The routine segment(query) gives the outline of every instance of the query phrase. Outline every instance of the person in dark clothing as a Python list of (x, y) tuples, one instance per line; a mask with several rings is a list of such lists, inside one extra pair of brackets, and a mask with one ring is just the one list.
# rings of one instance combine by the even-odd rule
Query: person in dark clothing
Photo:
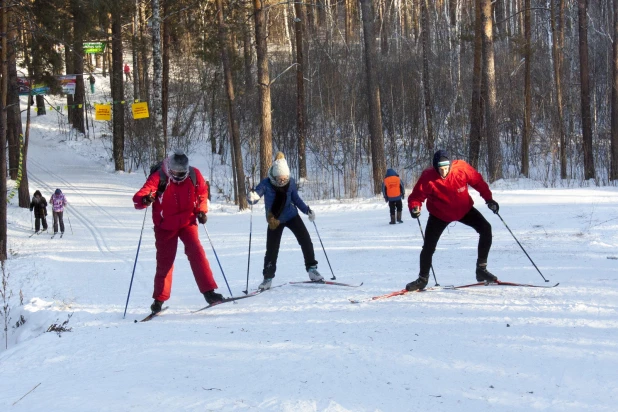
[(496, 214), (499, 210), (499, 205), (492, 197), (492, 193), (482, 176), (471, 166), (463, 160), (455, 160), (451, 162), (447, 152), (439, 149), (433, 156), (433, 167), (424, 170), (408, 199), (408, 204), (412, 218), (419, 219), (422, 203), (427, 199), (427, 207), (429, 214), (425, 234), (424, 244), (420, 256), (420, 271), (418, 279), (406, 285), (406, 289), (411, 291), (424, 289), (427, 284), (433, 255), (440, 236), (449, 223), (457, 221), (473, 228), (479, 233), (478, 254), (476, 272), (476, 281), (494, 282), (498, 278), (487, 270), (487, 260), (492, 241), (492, 231), (491, 226), (478, 210), (473, 207), (474, 203), (468, 192), (468, 184), (478, 191), (490, 210)]
[(46, 220), (47, 212), (47, 202), (44, 198), (38, 189), (34, 194), (32, 200), (30, 204), (30, 212), (34, 211), (35, 223), (35, 231), (39, 232), (42, 222), (43, 230), (45, 231), (49, 228)]
[(90, 86), (91, 92), (92, 93), (96, 92), (95, 91), (95, 78), (92, 73), (91, 73), (88, 78)]
[(307, 272), (311, 281), (320, 282), (324, 280), (317, 270), (317, 265), (313, 245), (309, 234), (303, 221), (298, 214), (298, 209), (308, 215), (310, 221), (315, 221), (315, 213), (303, 202), (298, 193), (295, 181), (290, 176), (290, 170), (283, 154), (279, 152), (268, 173), (268, 177), (262, 180), (255, 189), (250, 191), (248, 198), (249, 204), (256, 204), (263, 195), (265, 202), (266, 219), (268, 223), (267, 236), (267, 241), (263, 272), (264, 279), (258, 288), (263, 290), (271, 288), (272, 280), (275, 276), (277, 259), (283, 230), (286, 226), (292, 231), (301, 247)]
[(395, 210), (397, 213), (396, 218), (398, 223), (403, 223), (402, 218), (402, 200), (405, 195), (405, 188), (398, 175), (394, 169), (389, 168), (383, 181), (382, 192), (385, 201), (389, 203), (390, 215), (390, 224), (395, 224)]

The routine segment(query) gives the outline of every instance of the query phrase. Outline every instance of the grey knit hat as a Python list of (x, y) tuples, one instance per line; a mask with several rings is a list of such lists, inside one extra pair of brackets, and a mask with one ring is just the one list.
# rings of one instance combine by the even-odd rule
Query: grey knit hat
[(176, 149), (173, 154), (169, 156), (169, 170), (176, 172), (187, 172), (189, 168), (189, 160), (184, 151), (180, 149)]

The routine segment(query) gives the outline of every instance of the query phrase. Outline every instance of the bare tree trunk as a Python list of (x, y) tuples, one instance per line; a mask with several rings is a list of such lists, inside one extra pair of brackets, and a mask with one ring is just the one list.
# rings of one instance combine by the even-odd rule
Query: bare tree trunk
[(431, 94), (431, 87), (429, 67), (429, 57), (431, 53), (431, 43), (430, 32), (429, 15), (426, 0), (421, 0), (421, 34), (423, 54), (423, 84), (427, 137), (426, 148), (429, 153), (433, 153), (435, 140), (434, 141), (433, 124), (433, 104)]
[(152, 104), (153, 122), (154, 136), (153, 136), (157, 159), (162, 160), (166, 155), (166, 148), (162, 125), (162, 64), (161, 41), (161, 33), (160, 28), (161, 24), (159, 0), (151, 0), (152, 8), (152, 35), (153, 49), (152, 53), (153, 67), (153, 83)]
[(142, 2), (139, 3), (140, 34), (140, 51), (142, 63), (140, 65), (140, 83), (141, 99), (144, 100), (150, 101), (150, 85), (148, 72), (149, 70), (148, 51), (147, 38), (146, 34), (147, 26), (145, 14), (145, 4)]
[(211, 91), (211, 97), (210, 116), (209, 137), (211, 144), (211, 153), (214, 154), (217, 152), (216, 137), (215, 138), (216, 120), (216, 98), (218, 87), (218, 72), (215, 72), (213, 76)]
[(612, 68), (613, 72), (612, 93), (611, 122), (611, 171), (610, 180), (618, 180), (618, 41), (615, 40), (618, 39), (618, 0), (613, 0), (613, 14), (614, 18), (613, 25), (614, 36), (613, 49), (613, 61)]
[(243, 25), (243, 51), (244, 57), (245, 91), (252, 91), (254, 88), (254, 84), (252, 71), (253, 59), (252, 43), (251, 26), (251, 21), (248, 19), (246, 19)]
[[(1, 35), (0, 46), (1, 44), (0, 59), (1, 74), (0, 87), (1, 91), (0, 100), (0, 148), (6, 148), (6, 137), (7, 120), (6, 115), (7, 91), (8, 83), (8, 44), (6, 35)], [(7, 258), (7, 177), (6, 160), (7, 162), (6, 150), (0, 150), (0, 261), (5, 261)], [(0, 23), (0, 33), (5, 34), (8, 28), (8, 0), (0, 0), (0, 12), (1, 16)]]
[(481, 0), (475, 0), (475, 29), (473, 74), (472, 85), (472, 95), (470, 111), (469, 159), (469, 163), (475, 168), (478, 168), (481, 143), (481, 128), (482, 122), (481, 99), (482, 75), (482, 52), (483, 46)]
[[(171, 44), (170, 25), (170, 18), (163, 19), (163, 31), (162, 54), (163, 58), (162, 67), (163, 67), (162, 74), (162, 129), (163, 133), (164, 147), (168, 148), (168, 119), (169, 97), (169, 81), (170, 59), (170, 48)], [(168, 16), (170, 8), (170, 0), (163, 0), (163, 15)]]
[(9, 172), (11, 180), (16, 180), (18, 175), (18, 169), (20, 165), (20, 145), (22, 130), (19, 93), (19, 88), (17, 82), (17, 65), (16, 61), (17, 53), (17, 20), (11, 7), (7, 11), (9, 23), (8, 35), (8, 90), (7, 99), (8, 103), (7, 110), (7, 137), (9, 156)]
[(296, 17), (295, 20), (296, 59), (297, 64), (296, 69), (297, 99), (297, 116), (298, 140), (297, 144), (298, 152), (298, 168), (299, 178), (303, 179), (307, 177), (306, 146), (306, 114), (305, 101), (304, 78), (304, 59), (303, 42), (304, 18), (301, 5), (297, 1), (294, 5)]
[(373, 170), (373, 188), (376, 195), (381, 193), (382, 180), (386, 169), (385, 165), (384, 142), (382, 130), (382, 126), (380, 94), (375, 65), (377, 58), (374, 27), (374, 15), (373, 6), (371, 0), (359, 0), (361, 9), (364, 37), (366, 67), (369, 109), (369, 130), (371, 141), (371, 146)]
[(554, 64), (554, 75), (556, 95), (556, 102), (558, 113), (558, 126), (560, 149), (560, 171), (561, 179), (567, 179), (566, 133), (564, 125), (564, 111), (562, 85), (563, 64), (564, 26), (564, 0), (559, 0), (559, 32), (556, 28), (556, 17), (554, 0), (551, 0), (551, 23), (553, 43), (552, 48), (552, 52)]
[[(19, 203), (20, 207), (29, 207), (31, 199), (30, 200), (29, 183), (27, 165), (29, 141), (29, 136), (31, 120), (31, 106), (28, 102), (26, 112), (26, 122), (21, 163), (22, 161), (22, 167), (21, 171), (22, 175), (18, 191)], [(23, 48), (24, 60), (28, 72), (28, 76), (30, 80), (30, 89), (32, 89), (32, 80), (34, 77), (34, 73), (28, 51), (29, 46), (24, 38)], [(31, 95), (27, 97), (30, 102)]]
[(272, 128), (271, 107), (270, 84), (268, 61), (267, 34), (267, 20), (268, 0), (254, 0), (254, 11), (256, 39), (257, 65), (260, 114), (260, 172), (261, 178), (265, 178), (272, 163)]
[(530, 0), (525, 0), (524, 9), (524, 21), (525, 53), (524, 84), (524, 115), (522, 141), (521, 152), (521, 174), (526, 177), (529, 177), (529, 149), (531, 138), (531, 107), (532, 103), (531, 98), (531, 47)]
[(216, 0), (218, 12), (219, 36), (221, 47), (221, 53), (224, 72), (228, 104), (228, 115), (229, 127), (233, 149), (232, 151), (235, 181), (235, 186), (237, 189), (237, 197), (240, 211), (248, 208), (242, 153), (240, 141), (240, 135), (235, 106), (235, 97), (230, 58), (229, 54), (232, 46), (230, 43), (228, 28), (225, 22), (223, 14), (223, 5), (222, 0)]
[(86, 30), (86, 17), (81, 3), (75, 0), (72, 4), (73, 30), (73, 49), (72, 53), (73, 61), (73, 72), (76, 76), (76, 80), (75, 93), (73, 97), (72, 123), (74, 128), (85, 135), (84, 110), (85, 94), (83, 74), (84, 70), (84, 56), (83, 43)]
[(381, 55), (387, 55), (389, 51), (389, 38), (388, 40), (390, 24), (388, 16), (389, 10), (389, 5), (387, 0), (381, 0), (378, 2), (379, 6), (380, 36), (381, 44)]
[(496, 110), (497, 100), (494, 58), (493, 35), (492, 4), (491, 0), (482, 0), (483, 49), (483, 74), (486, 80), (487, 94), (487, 100), (485, 103), (485, 114), (487, 137), (488, 173), (490, 183), (502, 178), (502, 156), (498, 131), (496, 124)]
[(117, 3), (112, 5), (111, 11), (112, 27), (112, 72), (111, 76), (112, 98), (113, 103), (112, 107), (113, 115), (113, 154), (115, 171), (124, 171), (124, 105), (119, 103), (124, 100), (123, 64), (122, 24), (121, 17), (120, 5)]
[(580, 77), (581, 87), (581, 104), (583, 151), (584, 157), (584, 170), (585, 180), (595, 178), (592, 138), (592, 128), (590, 102), (590, 84), (588, 59), (587, 24), (587, 0), (578, 0), (579, 32)]
[[(345, 0), (345, 43), (349, 46), (352, 40), (353, 32), (353, 4), (354, 4), (353, 0)], [(297, 14), (298, 16), (298, 11)]]
[(133, 17), (132, 32), (132, 55), (133, 85), (133, 89), (134, 99), (141, 99), (140, 92), (140, 71), (139, 56), (138, 33), (139, 0), (135, 0), (134, 6), (135, 8)]

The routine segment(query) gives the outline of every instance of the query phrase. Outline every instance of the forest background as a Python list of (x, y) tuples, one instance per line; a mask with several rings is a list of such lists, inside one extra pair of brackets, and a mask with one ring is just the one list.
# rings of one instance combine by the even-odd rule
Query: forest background
[[(350, 198), (379, 192), (387, 166), (397, 169), (409, 187), (428, 164), (434, 150), (441, 148), (477, 167), (490, 183), (503, 178), (529, 177), (548, 187), (611, 185), (618, 179), (618, 43), (618, 0), (389, 0), (309, 0), (301, 2), (198, 0), (0, 0), (1, 47), (0, 144), (8, 149), (0, 152), (0, 258), (6, 259), (6, 228), (7, 179), (16, 180), (20, 207), (30, 206), (27, 160), (30, 115), (43, 116), (51, 109), (44, 95), (33, 96), (35, 106), (19, 104), (19, 84), (46, 84), (52, 93), (59, 93), (58, 75), (77, 74), (76, 94), (66, 96), (66, 110), (60, 109), (59, 126), (69, 139), (106, 139), (110, 158), (116, 171), (147, 170), (175, 147), (191, 152), (206, 145), (229, 168), (228, 180), (210, 183), (214, 192), (245, 209), (247, 189), (267, 173), (275, 150), (283, 151), (307, 199)], [(93, 70), (111, 78), (111, 92), (104, 102), (112, 104), (112, 118), (105, 133), (96, 135), (92, 123), (92, 105), (84, 84)], [(129, 104), (135, 100), (148, 102), (151, 117), (134, 121)], [(103, 41), (107, 46), (102, 54), (84, 54), (84, 42)], [(124, 79), (123, 66), (131, 66), (132, 79)], [(25, 126), (20, 113), (25, 110), (28, 114)]]

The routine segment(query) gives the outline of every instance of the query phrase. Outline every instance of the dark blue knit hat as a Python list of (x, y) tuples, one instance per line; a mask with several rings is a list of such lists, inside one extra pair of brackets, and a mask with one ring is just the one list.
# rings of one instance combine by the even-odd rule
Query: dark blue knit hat
[(60, 189), (58, 188), (57, 188), (54, 193), (57, 195), (60, 195), (62, 193)]
[(436, 171), (439, 172), (439, 167), (450, 166), (450, 158), (447, 151), (445, 150), (439, 150), (434, 154), (433, 159), (433, 166)]

